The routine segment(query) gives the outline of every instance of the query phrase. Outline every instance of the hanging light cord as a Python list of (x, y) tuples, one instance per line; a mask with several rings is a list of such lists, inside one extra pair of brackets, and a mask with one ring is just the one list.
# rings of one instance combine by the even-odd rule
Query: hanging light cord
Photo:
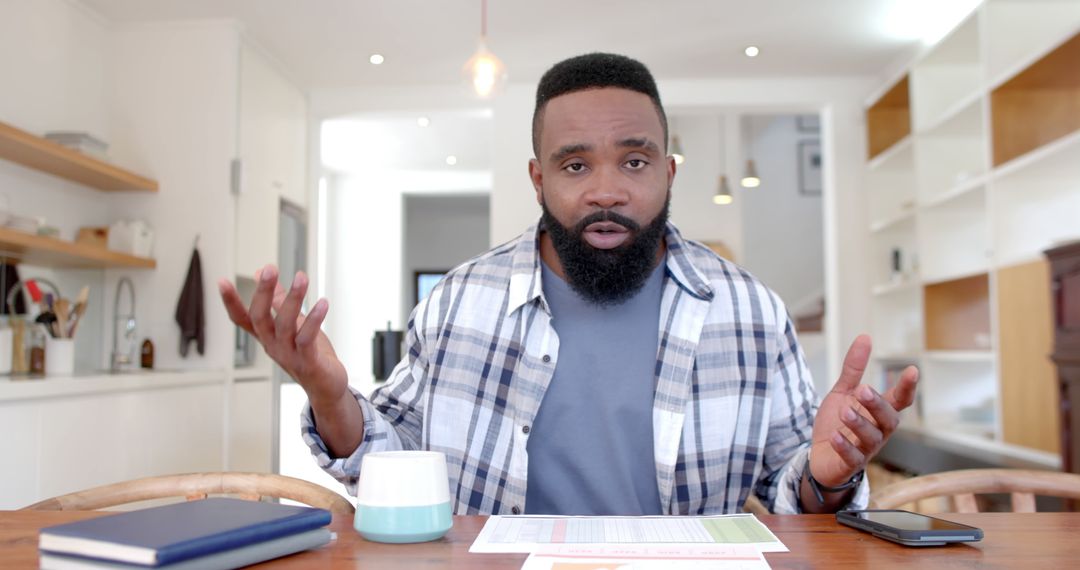
[(481, 0), (481, 37), (486, 39), (487, 21), (487, 0)]

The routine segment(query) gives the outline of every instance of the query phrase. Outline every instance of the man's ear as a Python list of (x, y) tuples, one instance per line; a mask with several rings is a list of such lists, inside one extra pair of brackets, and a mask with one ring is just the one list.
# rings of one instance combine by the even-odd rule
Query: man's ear
[(529, 160), (528, 166), (529, 176), (535, 189), (537, 203), (542, 205), (542, 182), (543, 176), (540, 163), (537, 159), (534, 158)]
[(666, 156), (667, 164), (667, 175), (668, 189), (670, 192), (677, 169), (675, 160), (673, 156)]

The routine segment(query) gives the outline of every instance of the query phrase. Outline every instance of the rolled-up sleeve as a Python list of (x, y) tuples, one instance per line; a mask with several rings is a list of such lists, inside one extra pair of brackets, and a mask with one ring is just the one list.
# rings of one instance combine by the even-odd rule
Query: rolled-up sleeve
[(391, 425), (362, 394), (350, 387), (351, 392), (358, 402), (364, 418), (364, 437), (360, 444), (349, 456), (337, 458), (332, 457), (317, 430), (314, 414), (310, 404), (306, 404), (301, 414), (301, 429), (303, 441), (309, 448), (319, 467), (344, 485), (350, 494), (355, 495), (362, 459), (365, 454), (372, 451), (388, 451), (408, 449)]
[[(427, 361), (423, 351), (423, 343), (414, 325), (414, 320), (410, 319), (409, 333), (406, 338), (406, 356), (394, 369), (386, 384), (375, 390), (369, 400), (350, 385), (349, 390), (360, 406), (363, 417), (363, 440), (348, 457), (332, 457), (318, 431), (314, 414), (309, 402), (301, 413), (301, 435), (319, 467), (344, 485), (350, 494), (355, 495), (363, 456), (370, 452), (420, 449), (423, 422), (426, 366)], [(422, 312), (423, 303), (414, 310), (413, 317)]]

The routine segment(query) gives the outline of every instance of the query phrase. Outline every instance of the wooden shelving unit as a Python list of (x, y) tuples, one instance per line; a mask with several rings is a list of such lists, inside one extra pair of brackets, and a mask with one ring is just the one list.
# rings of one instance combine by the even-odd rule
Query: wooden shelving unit
[[(158, 192), (158, 182), (139, 175), (0, 122), (0, 159), (4, 159), (90, 187), (105, 191), (127, 191)], [(155, 260), (126, 254), (99, 247), (42, 236), (0, 227), (0, 257), (13, 262), (56, 268), (105, 268), (109, 267), (156, 268)]]
[(156, 267), (155, 259), (138, 257), (108, 250), (100, 247), (36, 235), (0, 227), (0, 256), (22, 263), (41, 266), (61, 268), (96, 268), (119, 267), (152, 269)]
[(0, 158), (4, 159), (84, 185), (104, 191), (131, 191), (158, 192), (158, 182), (142, 176), (11, 126), (0, 121)]
[(905, 75), (867, 110), (868, 159), (872, 159), (876, 156), (903, 139), (911, 133), (911, 109), (909, 93), (909, 75)]
[(1080, 37), (1080, 32), (995, 89), (992, 94), (993, 150), (993, 164), (1000, 165), (1080, 129)]
[(1058, 389), (1055, 382), (1042, 380), (1055, 377), (1056, 370), (1046, 351), (1053, 345), (1053, 308), (1049, 283), (1050, 268), (1048, 261), (1037, 261), (1005, 268), (997, 271), (999, 335), (1001, 368), (1001, 399), (1009, 404), (1002, 407), (1002, 437), (1005, 442), (1051, 452), (1059, 452), (1061, 441)]
[(925, 348), (930, 351), (963, 351), (986, 350), (990, 348), (987, 344), (991, 334), (990, 325), (989, 282), (988, 275), (983, 274), (956, 280), (927, 285), (924, 292), (924, 320), (926, 329)]
[[(867, 103), (868, 153), (865, 175), (871, 282), (867, 292), (876, 347), (888, 354), (908, 355), (901, 363), (875, 357), (869, 376), (882, 379), (903, 362), (921, 364), (919, 424), (931, 430), (965, 433), (988, 446), (1029, 449), (1032, 454), (1050, 455), (1060, 450), (1057, 383), (1050, 355), (1052, 347), (1049, 273), (1042, 252), (1056, 243), (1080, 239), (1080, 3), (1045, 0), (984, 0), (969, 17), (907, 67), (908, 94), (898, 93), (905, 80), (889, 86), (886, 95)], [(909, 108), (909, 125), (889, 123), (885, 109)], [(899, 270), (891, 266), (897, 251), (904, 262)], [(915, 283), (911, 289), (891, 283)]]

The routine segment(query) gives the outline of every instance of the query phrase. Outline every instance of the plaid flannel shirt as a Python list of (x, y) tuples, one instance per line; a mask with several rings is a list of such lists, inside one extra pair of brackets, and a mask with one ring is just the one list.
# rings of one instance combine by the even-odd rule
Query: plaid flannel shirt
[[(703, 245), (684, 239), (671, 223), (666, 232), (667, 255), (661, 306), (652, 419), (656, 478), (663, 511), (669, 514), (737, 513), (752, 491), (774, 513), (799, 513), (799, 488), (818, 403), (794, 328), (779, 297), (742, 268), (718, 256)], [(528, 432), (558, 363), (559, 341), (542, 291), (537, 225), (517, 238), (457, 267), (412, 311), (406, 341), (406, 356), (368, 400), (353, 390), (365, 418), (362, 444), (349, 457), (331, 458), (318, 433), (310, 406), (302, 414), (302, 434), (320, 466), (355, 494), (362, 458), (370, 451), (421, 449), (446, 453), (452, 505), (456, 514), (505, 514), (525, 512)], [(848, 508), (865, 508), (869, 490), (865, 479)]]

